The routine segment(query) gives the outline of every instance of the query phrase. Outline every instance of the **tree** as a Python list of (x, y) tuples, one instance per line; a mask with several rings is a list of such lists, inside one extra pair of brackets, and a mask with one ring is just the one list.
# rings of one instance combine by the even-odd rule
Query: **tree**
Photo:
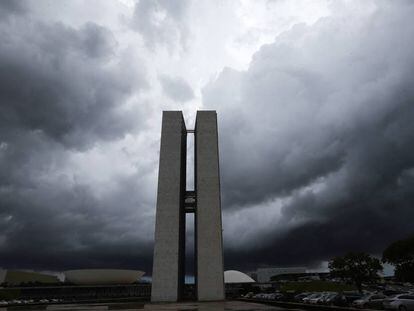
[(336, 257), (330, 261), (329, 266), (330, 271), (332, 276), (338, 277), (346, 281), (352, 281), (356, 286), (361, 293), (362, 291), (362, 283), (370, 283), (375, 281), (379, 279), (378, 271), (379, 272), (383, 270), (383, 268), (380, 260), (365, 253), (357, 253), (351, 252), (341, 257)]
[(384, 250), (382, 258), (383, 262), (391, 264), (395, 266), (395, 276), (399, 281), (406, 282), (414, 282), (414, 235), (403, 240), (399, 240), (395, 242), (390, 245)]

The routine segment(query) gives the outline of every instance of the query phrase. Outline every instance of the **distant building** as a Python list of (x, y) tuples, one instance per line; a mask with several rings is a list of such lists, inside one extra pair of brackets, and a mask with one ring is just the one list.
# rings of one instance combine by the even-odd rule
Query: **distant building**
[(271, 277), (271, 281), (273, 282), (277, 282), (298, 281), (308, 281), (331, 280), (331, 276), (329, 272), (309, 272), (307, 273), (292, 273), (282, 274), (276, 275)]
[(255, 281), (249, 276), (239, 271), (233, 270), (228, 270), (224, 272), (224, 278), (225, 284), (238, 284), (255, 283)]
[(65, 282), (61, 282), (57, 276), (41, 273), (13, 270), (4, 270), (0, 269), (0, 284), (4, 285), (1, 289), (1, 295), (18, 299), (33, 299), (37, 300), (44, 299), (68, 299), (72, 300), (83, 299), (118, 298), (139, 297), (149, 299), (151, 291), (151, 283), (137, 284), (144, 273), (143, 271), (133, 270), (111, 269), (92, 269), (70, 270), (64, 272)]
[(257, 282), (257, 275), (256, 271), (251, 271), (253, 272), (248, 272), (247, 275), (251, 277), (251, 278)]
[(228, 270), (224, 272), (225, 291), (227, 298), (236, 298), (246, 294), (252, 291), (252, 285), (256, 283), (251, 277), (246, 274), (239, 271), (233, 270)]
[(57, 276), (48, 274), (33, 272), (24, 271), (16, 270), (0, 270), (0, 284), (4, 284), (10, 286), (15, 286), (31, 284), (51, 284), (60, 283)]
[(145, 272), (137, 270), (107, 269), (80, 269), (78, 270), (69, 270), (64, 272), (65, 278), (65, 282), (77, 285), (98, 285), (121, 284), (131, 284), (139, 281), (139, 280), (145, 273)]
[(257, 282), (262, 283), (266, 283), (271, 281), (271, 277), (283, 274), (291, 274), (306, 273), (306, 267), (269, 267), (267, 268), (258, 268), (256, 272), (257, 278)]
[(62, 285), (56, 286), (51, 285), (43, 286), (6, 287), (1, 289), (1, 294), (6, 297), (13, 297), (16, 299), (32, 299), (36, 300), (45, 299), (60, 299), (73, 301), (86, 299), (95, 300), (105, 298), (125, 298), (132, 297), (135, 299), (138, 297), (145, 299), (149, 299), (151, 290), (151, 284), (135, 284), (113, 285), (74, 285), (74, 286), (60, 284)]

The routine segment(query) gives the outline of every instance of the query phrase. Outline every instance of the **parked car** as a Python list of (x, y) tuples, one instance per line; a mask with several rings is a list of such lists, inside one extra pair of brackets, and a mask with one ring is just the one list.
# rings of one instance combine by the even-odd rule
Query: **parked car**
[(244, 294), (244, 298), (253, 298), (254, 294), (253, 292), (248, 292), (245, 296)]
[(393, 296), (388, 298), (383, 301), (383, 305), (384, 309), (391, 310), (407, 311), (414, 310), (414, 294), (410, 293), (412, 294), (401, 294)]
[(274, 299), (274, 295), (276, 294), (270, 293), (259, 293), (254, 296), (254, 298), (261, 299), (271, 300)]
[(324, 296), (320, 298), (319, 303), (324, 304), (329, 304), (330, 300), (339, 294), (335, 292), (327, 292)]
[(277, 293), (271, 294), (271, 296), (272, 294), (271, 299), (276, 300), (282, 300), (285, 296), (285, 295), (279, 292)]
[(318, 304), (322, 303), (323, 299), (330, 293), (325, 292), (321, 292), (320, 294), (319, 292), (319, 295), (313, 298), (309, 299), (309, 303), (314, 304)]
[(363, 295), (357, 292), (344, 292), (343, 294), (346, 299), (347, 303), (351, 304), (354, 301), (363, 297)]
[(399, 290), (389, 289), (385, 289), (387, 290), (383, 290), (382, 293), (383, 294), (387, 296), (394, 296), (400, 294), (408, 293), (408, 291)]
[(329, 297), (325, 299), (324, 304), (328, 305), (341, 306), (346, 306), (348, 305), (346, 297), (341, 293), (335, 293), (335, 295), (329, 296)]
[(311, 303), (311, 301), (315, 301), (315, 299), (317, 299), (321, 297), (322, 293), (314, 293), (304, 298), (303, 301), (305, 303)]
[(307, 297), (313, 293), (305, 292), (303, 293), (301, 293), (294, 296), (293, 300), (296, 302), (303, 302), (303, 299)]
[(275, 294), (264, 293), (266, 294), (263, 294), (262, 298), (264, 299), (271, 300), (273, 299), (273, 295)]
[(352, 306), (358, 308), (372, 308), (377, 309), (382, 308), (383, 302), (387, 297), (385, 295), (381, 294), (367, 294), (361, 298), (356, 300), (352, 302)]

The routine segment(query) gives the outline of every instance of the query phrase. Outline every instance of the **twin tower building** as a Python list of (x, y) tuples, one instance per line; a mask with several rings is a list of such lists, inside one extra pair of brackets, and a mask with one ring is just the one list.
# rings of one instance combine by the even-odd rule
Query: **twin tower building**
[[(224, 285), (223, 262), (221, 208), (220, 197), (219, 159), (218, 144), (217, 115), (215, 111), (198, 111), (196, 117), (195, 130), (187, 130), (181, 111), (163, 111), (156, 214), (155, 241), (153, 265), (151, 301), (156, 302), (175, 302), (183, 297), (185, 274), (185, 227), (186, 213), (195, 213), (195, 282), (197, 299), (201, 301), (218, 300), (224, 300)], [(186, 190), (187, 134), (194, 133), (194, 189)]]

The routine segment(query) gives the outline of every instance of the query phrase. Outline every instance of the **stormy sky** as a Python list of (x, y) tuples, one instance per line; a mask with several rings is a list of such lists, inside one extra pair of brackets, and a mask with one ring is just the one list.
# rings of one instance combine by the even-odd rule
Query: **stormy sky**
[(414, 43), (414, 2), (407, 0), (314, 0), (222, 0), (218, 1), (172, 0), (126, 0), (110, 1), (88, 0), (1, 0), (0, 8), (0, 267), (58, 271), (77, 268), (133, 268), (151, 272), (161, 119), (163, 110), (183, 110), (188, 128), (192, 129), (197, 109), (213, 109), (218, 111), (220, 149), (225, 269), (249, 271), (261, 266), (306, 266), (315, 268), (332, 257), (350, 251), (365, 251), (378, 256), (389, 243), (412, 233), (414, 214)]

